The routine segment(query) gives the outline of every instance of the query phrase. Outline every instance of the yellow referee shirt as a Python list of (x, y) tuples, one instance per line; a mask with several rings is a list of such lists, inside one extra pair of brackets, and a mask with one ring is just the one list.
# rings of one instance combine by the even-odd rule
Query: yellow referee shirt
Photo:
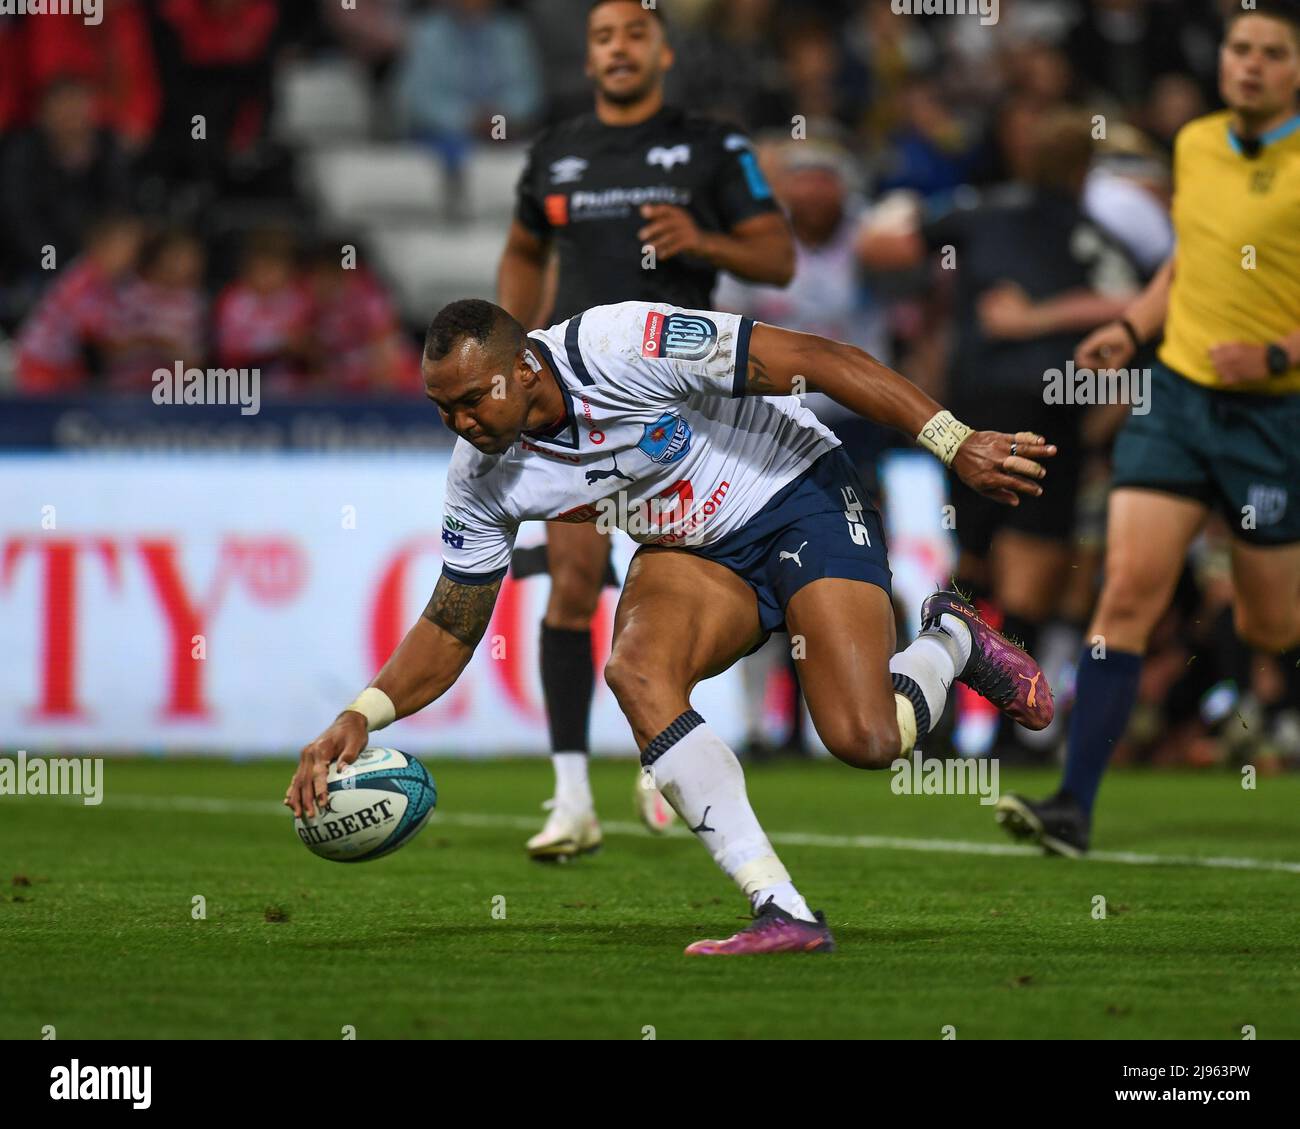
[[(1231, 130), (1231, 114), (1224, 110), (1190, 122), (1180, 131), (1175, 144), (1173, 221), (1177, 240), (1176, 266), (1159, 360), (1180, 374), (1205, 386), (1223, 386), (1208, 355), (1211, 347), (1225, 342), (1274, 343), (1300, 329), (1300, 115), (1261, 138), (1262, 148), (1254, 160), (1247, 157)], [(1285, 376), (1241, 387), (1241, 391), (1283, 393), (1300, 392), (1300, 368), (1294, 368)]]

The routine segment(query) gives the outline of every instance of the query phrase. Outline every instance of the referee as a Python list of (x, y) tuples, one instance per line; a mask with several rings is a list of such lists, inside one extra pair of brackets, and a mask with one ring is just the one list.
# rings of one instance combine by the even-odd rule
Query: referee
[[(516, 211), (499, 269), (497, 302), (528, 328), (558, 323), (596, 305), (632, 300), (708, 309), (719, 269), (749, 281), (787, 285), (793, 274), (795, 255), (789, 228), (758, 166), (750, 140), (735, 128), (664, 104), (663, 87), (674, 58), (661, 13), (634, 0), (596, 0), (588, 15), (586, 72), (595, 89), (595, 111), (557, 124), (535, 139), (519, 184)], [(609, 567), (609, 541), (593, 524), (548, 523), (546, 556), (552, 584), (541, 632), (541, 672), (557, 781), (550, 815), (542, 831), (527, 842), (528, 854), (538, 860), (566, 859), (595, 849), (602, 841), (587, 776), (588, 722), (595, 681), (590, 626)], [(657, 792), (637, 787), (638, 809), (650, 830), (664, 831), (673, 815)], [(553, 250), (558, 263), (553, 302), (548, 299), (548, 266)], [(579, 444), (595, 441), (580, 427)]]
[(1227, 109), (1188, 123), (1175, 146), (1175, 254), (1120, 320), (1093, 333), (1078, 349), (1076, 364), (1091, 369), (1127, 366), (1144, 344), (1164, 332), (1152, 378), (1149, 415), (1131, 415), (1115, 449), (1104, 588), (1080, 662), (1064, 778), (1056, 796), (1037, 803), (1007, 793), (998, 804), (998, 818), (1012, 833), (1039, 841), (1049, 852), (1076, 857), (1088, 849), (1094, 800), (1114, 745), (1122, 738), (1136, 697), (1143, 653), (1173, 594), (1189, 546), (1213, 509), (1222, 515), (1234, 536), (1232, 566), (1236, 631), (1247, 646), (1282, 658), (1294, 699), (1300, 652), (1300, 221), (1300, 113), (1300, 13), (1294, 4), (1263, 0), (1230, 16), (1220, 56), (1220, 87)]

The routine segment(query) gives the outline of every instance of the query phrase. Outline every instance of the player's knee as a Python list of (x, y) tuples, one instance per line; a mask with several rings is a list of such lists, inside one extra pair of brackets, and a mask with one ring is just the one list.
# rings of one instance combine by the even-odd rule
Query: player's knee
[(1156, 621), (1164, 610), (1160, 596), (1137, 578), (1121, 574), (1107, 578), (1093, 625), (1102, 634), (1124, 635), (1144, 645)]
[(576, 630), (580, 630), (590, 625), (601, 596), (603, 573), (593, 573), (586, 568), (562, 565), (552, 568), (546, 619), (553, 626)]
[(845, 764), (866, 770), (880, 770), (888, 768), (901, 754), (901, 741), (896, 716), (876, 719), (849, 716), (838, 720), (823, 737), (830, 752)]
[(1234, 626), (1236, 633), (1243, 643), (1254, 650), (1269, 654), (1280, 654), (1291, 649), (1300, 641), (1300, 630), (1293, 615), (1278, 614), (1278, 608), (1271, 608), (1263, 611), (1238, 603), (1234, 609)]
[(644, 699), (654, 680), (649, 664), (634, 654), (622, 653), (616, 650), (606, 663), (604, 670), (605, 682), (625, 712), (633, 704)]

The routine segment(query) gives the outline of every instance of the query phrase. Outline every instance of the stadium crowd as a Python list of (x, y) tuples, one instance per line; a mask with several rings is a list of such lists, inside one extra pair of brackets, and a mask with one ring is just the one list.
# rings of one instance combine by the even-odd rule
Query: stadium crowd
[[(331, 229), (301, 189), (300, 153), (273, 129), (278, 72), (300, 60), (344, 60), (361, 71), (377, 107), (371, 133), (434, 155), (446, 179), (445, 231), (454, 231), (467, 204), (469, 173), (506, 121), (513, 141), (590, 106), (582, 33), (589, 1), (376, 0), (348, 9), (331, 0), (105, 0), (101, 26), (72, 17), (0, 16), (0, 392), (23, 395), (147, 392), (153, 370), (177, 363), (261, 368), (265, 395), (419, 395), (418, 344), (424, 325), (396, 299), (394, 281), (356, 234)], [(862, 345), (944, 400), (982, 395), (980, 372), (959, 362), (965, 346), (960, 275), (931, 257), (893, 261), (865, 232), (900, 234), (1040, 175), (1046, 136), (1069, 110), (1103, 124), (1079, 189), (1081, 210), (1120, 246), (1138, 285), (1169, 257), (1170, 152), (1182, 125), (1215, 107), (1219, 18), (1234, 0), (1001, 0), (996, 29), (974, 16), (908, 17), (889, 0), (660, 0), (676, 53), (668, 100), (731, 120), (757, 138), (762, 162), (794, 226), (800, 266), (789, 291), (724, 283), (717, 304)], [(1300, 759), (1300, 720), (1275, 661), (1245, 655), (1233, 634), (1223, 528), (1212, 528), (1199, 543), (1145, 668), (1141, 708), (1126, 745), (1130, 757), (1214, 763), (1232, 755), (1271, 767)], [(1037, 643), (1071, 656), (1096, 597), (1114, 410), (1093, 408), (1079, 420), (1078, 502), (1068, 518), (1071, 579), (1036, 619)], [(961, 579), (991, 594), (996, 586), (975, 567)], [(1026, 388), (1041, 388), (1042, 370), (1024, 372)]]

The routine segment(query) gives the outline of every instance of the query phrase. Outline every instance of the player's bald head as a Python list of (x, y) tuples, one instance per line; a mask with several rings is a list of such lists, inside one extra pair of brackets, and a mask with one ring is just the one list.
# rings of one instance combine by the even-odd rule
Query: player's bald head
[(467, 299), (453, 302), (443, 307), (430, 323), (425, 340), (424, 357), (427, 362), (441, 363), (453, 354), (459, 354), (458, 359), (486, 362), (498, 371), (507, 371), (524, 343), (525, 334), (521, 324), (502, 308), (485, 300)]
[(437, 313), (427, 331), (422, 366), (426, 396), (437, 406), (447, 426), (485, 453), (499, 453), (511, 447), (524, 427), (539, 384), (540, 365), (529, 348), (522, 325), (505, 310), (489, 302), (475, 299), (453, 302)]

